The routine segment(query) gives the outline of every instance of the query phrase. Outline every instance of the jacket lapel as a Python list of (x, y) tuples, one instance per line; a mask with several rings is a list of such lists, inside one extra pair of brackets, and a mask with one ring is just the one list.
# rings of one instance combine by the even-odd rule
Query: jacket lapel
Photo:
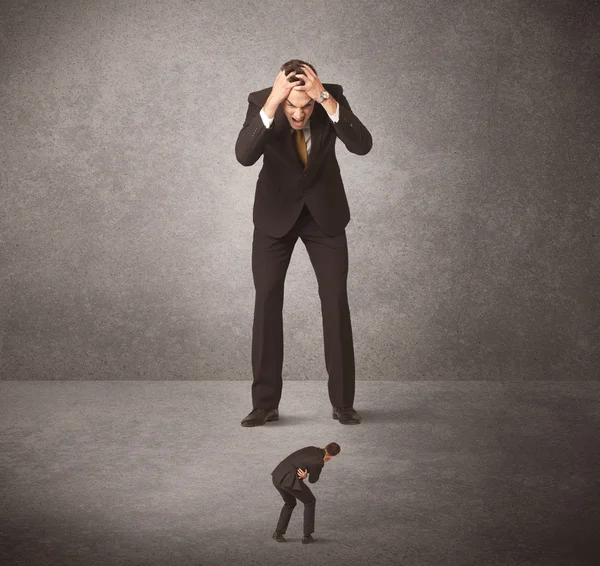
[(319, 153), (322, 142), (325, 129), (325, 124), (323, 118), (323, 113), (324, 111), (320, 105), (317, 105), (310, 119), (311, 143), (311, 148), (307, 163), (307, 169), (315, 162), (315, 158)]
[(274, 118), (274, 126), (277, 132), (277, 136), (281, 141), (283, 152), (296, 167), (302, 170), (302, 165), (295, 149), (289, 123), (281, 107), (279, 107), (276, 112)]

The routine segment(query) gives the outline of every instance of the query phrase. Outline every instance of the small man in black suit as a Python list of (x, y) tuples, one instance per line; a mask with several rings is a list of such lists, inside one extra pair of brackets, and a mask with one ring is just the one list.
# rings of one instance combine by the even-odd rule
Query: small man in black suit
[(310, 483), (317, 483), (324, 464), (340, 453), (341, 447), (333, 441), (323, 448), (312, 446), (306, 447), (296, 451), (283, 460), (272, 472), (273, 484), (282, 496), (284, 503), (273, 538), (279, 542), (285, 542), (284, 535), (286, 531), (297, 499), (304, 504), (304, 535), (302, 539), (303, 544), (311, 543), (315, 539), (311, 536), (314, 530), (316, 499), (308, 486), (302, 481), (308, 477)]

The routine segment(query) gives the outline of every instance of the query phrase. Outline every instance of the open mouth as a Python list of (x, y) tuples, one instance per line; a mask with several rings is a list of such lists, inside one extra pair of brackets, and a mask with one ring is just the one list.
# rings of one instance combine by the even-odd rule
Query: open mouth
[(292, 117), (292, 122), (294, 126), (301, 126), (303, 122), (303, 120), (297, 120), (293, 118)]

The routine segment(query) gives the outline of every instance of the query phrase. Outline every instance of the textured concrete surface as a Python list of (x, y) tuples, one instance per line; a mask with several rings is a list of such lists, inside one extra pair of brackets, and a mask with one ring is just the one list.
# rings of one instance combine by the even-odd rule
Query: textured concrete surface
[[(435, 0), (319, 1), (149, 0), (142, 2), (75, 0), (3, 0), (0, 4), (0, 189), (2, 193), (1, 304), (2, 379), (245, 379), (248, 375), (253, 292), (250, 265), (253, 193), (259, 165), (246, 169), (235, 162), (234, 143), (245, 116), (247, 92), (271, 85), (281, 62), (296, 56), (313, 61), (324, 81), (342, 83), (353, 109), (374, 135), (374, 151), (360, 159), (340, 147), (338, 153), (353, 218), (348, 228), (350, 256), (349, 293), (355, 332), (359, 380), (598, 379), (599, 181), (599, 6), (597, 2), (550, 0)], [(303, 246), (298, 246), (289, 272), (286, 302), (287, 380), (322, 379), (325, 375), (316, 281)]]
[[(292, 382), (285, 384), (280, 421), (248, 430), (238, 424), (248, 409), (248, 382), (70, 382), (5, 382), (0, 385), (0, 560), (3, 565), (274, 565), (290, 564), (319, 565), (491, 565), (590, 566), (598, 564), (600, 515), (599, 466), (600, 384), (592, 382), (519, 383), (503, 382), (360, 382), (356, 405), (365, 419), (360, 426), (344, 426), (331, 419), (324, 383)], [(340, 444), (343, 452), (326, 465), (313, 490), (317, 499), (316, 545), (301, 545), (301, 506), (297, 507), (291, 521), (286, 545), (271, 540), (282, 502), (270, 479), (270, 470), (294, 449), (307, 445), (323, 446), (332, 440)]]

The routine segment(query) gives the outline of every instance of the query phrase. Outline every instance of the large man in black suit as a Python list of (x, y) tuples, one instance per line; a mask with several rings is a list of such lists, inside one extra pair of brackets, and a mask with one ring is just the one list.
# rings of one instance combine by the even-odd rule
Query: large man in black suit
[(348, 253), (345, 228), (350, 219), (349, 208), (335, 152), (335, 144), (338, 137), (350, 152), (360, 155), (368, 154), (372, 146), (372, 136), (352, 111), (340, 85), (321, 83), (313, 66), (295, 59), (282, 66), (273, 87), (249, 94), (247, 115), (235, 146), (237, 160), (243, 165), (251, 166), (263, 155), (263, 163), (256, 186), (253, 213), (254, 229), (252, 251), (252, 270), (256, 293), (252, 343), (252, 412), (243, 419), (242, 426), (256, 426), (278, 419), (278, 407), (282, 393), (283, 329), (282, 315), (285, 277), (296, 241), (300, 237), (305, 245), (317, 277), (321, 306), (329, 396), (333, 409), (333, 417), (343, 424), (359, 424), (361, 419), (353, 407), (355, 388), (355, 368), (352, 331), (347, 293)]
[(313, 542), (312, 534), (314, 531), (316, 499), (309, 488), (302, 481), (308, 477), (310, 483), (316, 483), (325, 463), (340, 452), (340, 446), (333, 442), (322, 448), (312, 446), (306, 447), (296, 451), (283, 460), (272, 472), (272, 480), (275, 487), (282, 496), (284, 503), (273, 538), (279, 542), (285, 542), (283, 535), (286, 531), (293, 511), (296, 505), (296, 499), (304, 503), (303, 543)]

